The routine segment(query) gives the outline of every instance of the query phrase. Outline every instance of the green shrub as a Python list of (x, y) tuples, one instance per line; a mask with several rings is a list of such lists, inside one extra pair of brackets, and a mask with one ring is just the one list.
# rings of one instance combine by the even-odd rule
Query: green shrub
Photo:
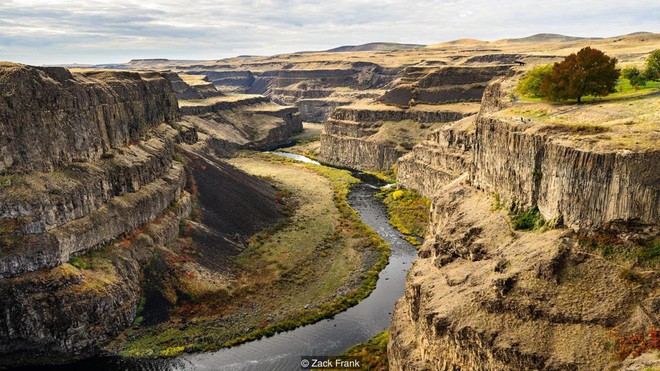
[(660, 263), (660, 239), (655, 241), (649, 242), (642, 244), (642, 245), (637, 252), (637, 258), (640, 263), (647, 263), (651, 265)]
[(380, 195), (385, 197), (384, 202), (388, 209), (388, 214), (390, 218), (390, 224), (402, 233), (425, 238), (429, 215), (430, 201), (412, 190), (394, 190), (392, 191), (385, 191)]
[(647, 81), (646, 74), (641, 71), (635, 67), (630, 67), (622, 69), (622, 76), (627, 79), (628, 79), (632, 87), (637, 90), (641, 87), (646, 85)]
[(86, 262), (83, 258), (79, 257), (72, 257), (69, 261), (69, 263), (77, 268), (82, 269), (89, 269), (91, 268), (90, 264)]
[(545, 222), (540, 213), (537, 206), (530, 209), (522, 211), (515, 211), (510, 212), (510, 216), (513, 228), (516, 230), (520, 230), (527, 231), (536, 230), (544, 226)]
[(546, 76), (550, 74), (553, 67), (551, 63), (547, 65), (540, 65), (535, 67), (522, 78), (516, 87), (516, 91), (520, 94), (531, 97), (543, 97), (544, 95), (541, 89), (542, 83)]
[(492, 212), (497, 211), (503, 208), (504, 206), (502, 202), (501, 203), (501, 198), (499, 194), (495, 193), (493, 195), (493, 203), (491, 206), (491, 210)]

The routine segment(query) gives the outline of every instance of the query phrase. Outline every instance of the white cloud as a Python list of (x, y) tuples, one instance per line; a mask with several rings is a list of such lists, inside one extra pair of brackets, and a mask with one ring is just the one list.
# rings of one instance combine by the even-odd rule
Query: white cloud
[(320, 2), (308, 0), (206, 0), (184, 3), (179, 0), (138, 1), (134, 0), (98, 0), (78, 1), (30, 0), (12, 1), (0, 0), (0, 59), (35, 64), (76, 62), (81, 63), (121, 62), (133, 58), (160, 57), (186, 59), (211, 59), (243, 54), (270, 54), (303, 50), (320, 50), (342, 45), (381, 41), (406, 42), (428, 44), (459, 38), (497, 39), (507, 37), (521, 37), (543, 32), (583, 36), (611, 36), (638, 31), (660, 32), (660, 7), (656, 0), (629, 0), (624, 3), (610, 0), (544, 1), (512, 0), (508, 2), (451, 0), (341, 0)]

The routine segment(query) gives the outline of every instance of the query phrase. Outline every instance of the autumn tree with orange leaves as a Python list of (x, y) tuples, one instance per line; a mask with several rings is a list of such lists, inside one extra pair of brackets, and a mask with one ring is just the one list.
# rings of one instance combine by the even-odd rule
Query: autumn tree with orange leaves
[(554, 64), (551, 73), (547, 74), (541, 87), (542, 94), (554, 100), (560, 100), (577, 99), (577, 103), (581, 103), (582, 97), (587, 95), (598, 96), (605, 96), (615, 91), (615, 87), (621, 71), (616, 68), (617, 59), (610, 57), (601, 51), (590, 47), (585, 47), (577, 53), (570, 54), (561, 62)]

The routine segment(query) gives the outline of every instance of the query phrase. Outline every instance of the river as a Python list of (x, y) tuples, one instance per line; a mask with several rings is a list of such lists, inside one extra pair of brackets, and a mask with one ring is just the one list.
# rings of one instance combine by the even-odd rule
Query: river
[[(401, 237), (403, 236), (389, 224), (387, 213), (383, 204), (375, 195), (378, 191), (378, 182), (366, 174), (353, 173), (364, 181), (354, 186), (349, 195), (348, 202), (358, 213), (362, 221), (376, 231), (391, 247), (391, 255), (389, 263), (380, 274), (375, 290), (365, 299), (355, 306), (328, 319), (269, 337), (214, 352), (184, 355), (174, 359), (146, 360), (137, 360), (114, 358), (95, 358), (71, 364), (40, 369), (73, 371), (82, 370), (107, 371), (125, 371), (142, 370), (146, 371), (211, 370), (288, 370), (299, 369), (301, 356), (338, 355), (352, 346), (365, 341), (388, 328), (394, 303), (398, 299), (403, 295), (407, 271), (416, 257), (416, 249)], [(303, 156), (286, 154), (287, 157), (308, 162), (313, 161)]]

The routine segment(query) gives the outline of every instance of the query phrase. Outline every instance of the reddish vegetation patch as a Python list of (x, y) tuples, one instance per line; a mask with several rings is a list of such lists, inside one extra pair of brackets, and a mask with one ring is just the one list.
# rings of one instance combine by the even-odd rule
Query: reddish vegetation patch
[(616, 340), (616, 353), (615, 357), (620, 360), (625, 360), (628, 356), (637, 357), (646, 352), (652, 350), (660, 350), (660, 329), (654, 328), (650, 330), (648, 334), (640, 333), (624, 336), (618, 336)]

